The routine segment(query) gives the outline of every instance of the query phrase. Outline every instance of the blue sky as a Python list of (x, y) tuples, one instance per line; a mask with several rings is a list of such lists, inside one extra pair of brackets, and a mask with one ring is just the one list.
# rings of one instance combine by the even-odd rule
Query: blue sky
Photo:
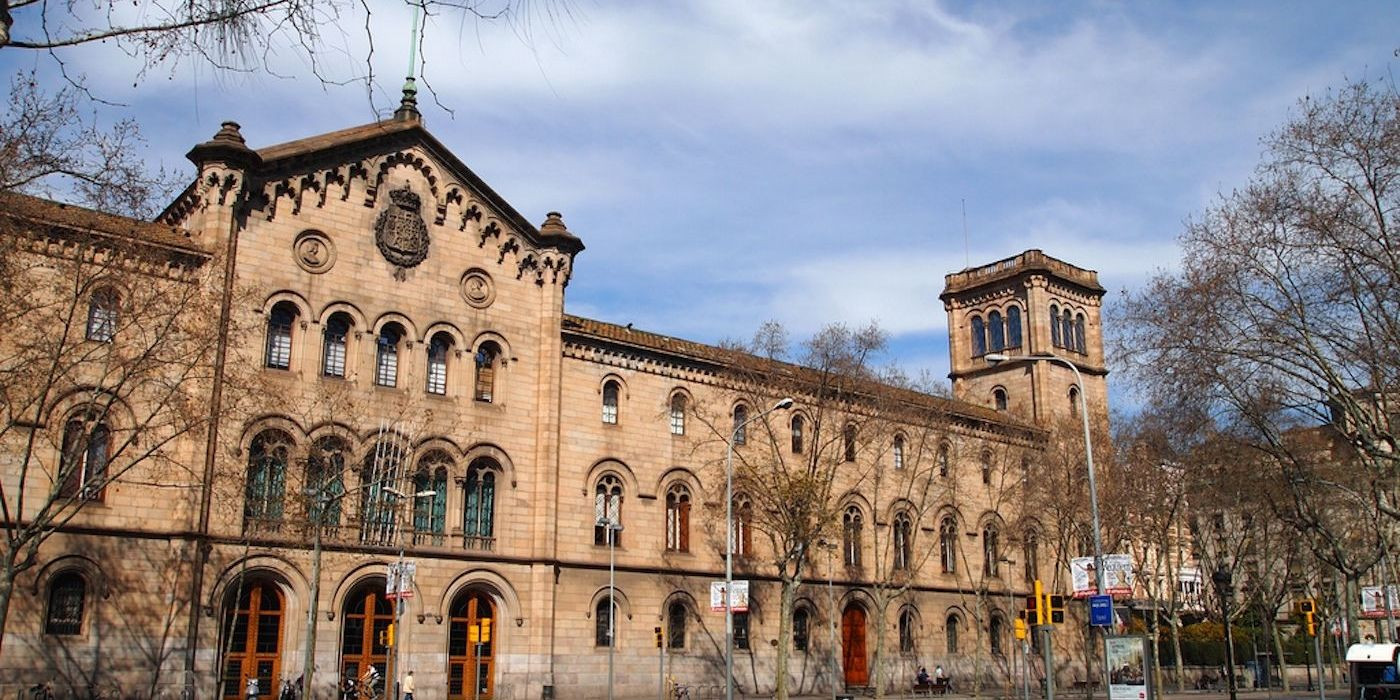
[[(580, 0), (559, 20), (544, 14), (562, 6), (530, 4), (537, 15), (512, 26), (430, 17), (425, 45), (427, 75), (447, 113), (425, 93), (420, 100), (428, 128), (533, 222), (556, 209), (586, 244), (567, 294), (570, 312), (705, 342), (748, 336), (766, 319), (780, 320), (799, 338), (826, 323), (877, 320), (893, 335), (893, 360), (911, 372), (947, 373), (946, 319), (938, 296), (946, 273), (1034, 248), (1099, 272), (1112, 297), (1175, 263), (1181, 223), (1222, 191), (1244, 184), (1260, 153), (1259, 138), (1284, 121), (1297, 99), (1352, 79), (1390, 79), (1400, 44), (1400, 2), (989, 3), (882, 0), (703, 0), (659, 3)], [(370, 121), (376, 116), (363, 86), (327, 87), (309, 76), (305, 57), (284, 47), (271, 57), (278, 74), (223, 75), (189, 62), (148, 72), (110, 45), (64, 56), (103, 98), (125, 103), (144, 127), (151, 162), (188, 170), (182, 153), (233, 118), (254, 148)], [(392, 110), (407, 60), (408, 12), (393, 2), (374, 2), (376, 107)], [(362, 18), (347, 17), (343, 33), (327, 29), (320, 65), (335, 78), (364, 74)], [(34, 66), (52, 76), (47, 59), (6, 49), (0, 55), (5, 74)]]

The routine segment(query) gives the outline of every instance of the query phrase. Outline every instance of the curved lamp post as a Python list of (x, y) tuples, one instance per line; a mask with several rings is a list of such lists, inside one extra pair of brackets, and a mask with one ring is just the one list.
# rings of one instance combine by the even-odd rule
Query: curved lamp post
[[(1005, 362), (1023, 361), (1028, 362), (1048, 362), (1060, 364), (1070, 369), (1074, 375), (1080, 403), (1079, 412), (1082, 420), (1083, 436), (1085, 446), (1094, 551), (1095, 586), (1097, 595), (1107, 595), (1104, 579), (1103, 555), (1095, 473), (1090, 426), (1087, 407), (1087, 398), (1081, 373), (1075, 364), (1067, 359), (1051, 354), (1039, 354), (1019, 356), (1010, 356), (999, 353), (989, 353), (984, 356), (989, 364), (996, 365)], [(1107, 651), (1106, 646), (1104, 650), (1105, 657), (1102, 671), (1107, 682)]]
[(771, 408), (759, 413), (732, 427), (727, 444), (726, 467), (726, 528), (725, 577), (725, 640), (726, 700), (733, 700), (733, 631), (732, 590), (733, 577), (732, 562), (735, 549), (733, 515), (733, 457), (736, 438), (739, 432), (749, 424), (775, 411), (790, 408), (794, 403), (793, 398), (783, 398), (776, 402)]

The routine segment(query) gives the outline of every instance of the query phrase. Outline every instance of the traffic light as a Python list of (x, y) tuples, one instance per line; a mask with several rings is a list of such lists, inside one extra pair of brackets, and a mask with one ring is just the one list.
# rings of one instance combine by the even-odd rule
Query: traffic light
[(662, 627), (658, 626), (654, 628), (655, 642), (656, 648), (660, 649), (663, 645), (663, 640)]
[(1301, 599), (1296, 602), (1298, 612), (1304, 615), (1313, 615), (1316, 611), (1315, 600), (1308, 598), (1304, 599)]
[(394, 645), (394, 626), (392, 622), (384, 629), (380, 630), (378, 640), (380, 646), (390, 647)]
[(1027, 637), (1027, 627), (1023, 615), (1015, 619), (1013, 624), (1015, 638), (1018, 640), (1025, 640)]
[(1042, 625), (1048, 622), (1047, 612), (1045, 606), (1044, 596), (1041, 581), (1037, 578), (1034, 582), (1034, 594), (1032, 599), (1028, 600), (1026, 606), (1028, 621), (1035, 625)]
[(1316, 636), (1316, 631), (1314, 617), (1314, 613), (1310, 611), (1304, 613), (1306, 628), (1308, 636)]
[(1049, 622), (1052, 624), (1063, 624), (1065, 621), (1064, 596), (1060, 595), (1049, 595), (1049, 608), (1050, 618)]

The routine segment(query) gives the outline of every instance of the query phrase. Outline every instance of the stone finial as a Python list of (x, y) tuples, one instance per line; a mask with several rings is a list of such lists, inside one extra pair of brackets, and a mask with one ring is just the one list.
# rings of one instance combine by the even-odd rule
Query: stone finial
[(560, 213), (556, 211), (548, 212), (545, 222), (539, 228), (539, 233), (546, 243), (570, 253), (576, 253), (583, 249), (583, 244), (581, 240), (567, 229)]
[(418, 110), (416, 96), (417, 92), (416, 83), (414, 77), (408, 75), (403, 87), (400, 107), (394, 113), (395, 121), (421, 121), (421, 114)]
[(226, 121), (221, 124), (221, 128), (210, 140), (197, 145), (187, 153), (187, 158), (197, 166), (202, 168), (207, 162), (222, 161), (235, 168), (244, 169), (261, 164), (261, 158), (257, 153), (248, 147), (241, 133), (239, 124), (233, 121)]

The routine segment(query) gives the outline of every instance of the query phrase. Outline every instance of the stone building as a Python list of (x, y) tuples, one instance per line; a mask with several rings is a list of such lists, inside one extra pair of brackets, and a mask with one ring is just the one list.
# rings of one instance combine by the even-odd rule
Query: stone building
[[(565, 313), (564, 292), (583, 244), (556, 212), (533, 225), (431, 135), (409, 102), (391, 120), (254, 150), (232, 122), (189, 152), (197, 177), (155, 222), (139, 222), (8, 193), (8, 221), (51, 243), (27, 254), (60, 258), (79, 254), (65, 239), (126, 239), (150, 257), (180, 259), (187, 280), (211, 293), (199, 312), (218, 322), (211, 374), (191, 380), (197, 406), (213, 419), (160, 447), (162, 459), (124, 470), (111, 442), (131, 427), (121, 411), (67, 425), (64, 416), (82, 415), (81, 392), (44, 408), (48, 416), (8, 431), (3, 450), (16, 455), (27, 432), (42, 435), (37, 459), (54, 477), (22, 483), (34, 504), (58, 493), (70, 509), (19, 580), (6, 629), (0, 675), (12, 690), (45, 680), (78, 694), (114, 686), (122, 696), (239, 697), (254, 678), (263, 697), (304, 674), (310, 652), (318, 697), (372, 667), (391, 681), (413, 671), (418, 698), (605, 698), (610, 671), (617, 697), (655, 697), (661, 672), (689, 685), (723, 684), (724, 615), (710, 611), (711, 583), (723, 578), (723, 426), (764, 409), (730, 378), (733, 352)], [(884, 639), (885, 683), (904, 684), (918, 666), (942, 665), (957, 678), (1002, 684), (1012, 663), (1011, 621), (1033, 579), (1058, 565), (1037, 548), (1036, 517), (1019, 509), (1017, 464), (1035, 458), (1045, 420), (1072, 412), (1070, 371), (1036, 362), (988, 363), (987, 353), (1064, 355), (1083, 371), (1092, 411), (1106, 411), (1096, 274), (1034, 251), (948, 276), (944, 300), (951, 332), (953, 400), (900, 390), (909, 426), (840, 434), (842, 459), (873, 475), (880, 464), (898, 472), (927, 452), (938, 501), (912, 505), (845, 475), (837, 488), (843, 520), (824, 551), (815, 548), (790, 621), (780, 624), (777, 577), (741, 503), (732, 544), (739, 576), (752, 582), (750, 610), (734, 617), (738, 688), (770, 692), (779, 644), (789, 647), (791, 689), (808, 693), (869, 684), (877, 639)], [(86, 298), (85, 348), (117, 354), (130, 335), (124, 289), (94, 286)], [(786, 455), (816, 441), (815, 395), (797, 395), (794, 411), (769, 414), (763, 424)], [(399, 560), (416, 566), (400, 615), (386, 595), (386, 576)], [(883, 575), (896, 594), (880, 618), (872, 582)], [(6, 487), (22, 484), (7, 458)], [(608, 604), (610, 571), (615, 580), (616, 612)]]

